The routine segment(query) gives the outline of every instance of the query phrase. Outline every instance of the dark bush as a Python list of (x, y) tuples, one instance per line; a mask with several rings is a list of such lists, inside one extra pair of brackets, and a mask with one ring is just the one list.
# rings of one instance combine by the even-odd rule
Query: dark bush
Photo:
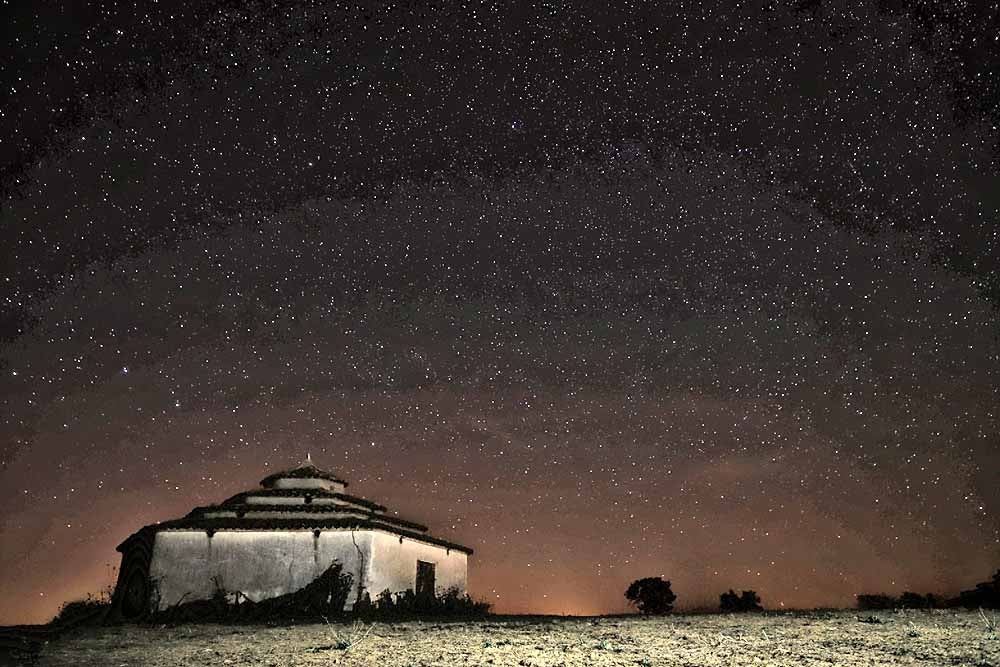
[(724, 612), (750, 612), (763, 611), (760, 598), (755, 591), (749, 590), (744, 590), (741, 595), (737, 595), (731, 588), (729, 591), (720, 595), (720, 610)]
[(902, 594), (898, 601), (900, 607), (910, 609), (920, 609), (933, 608), (935, 605), (935, 597), (931, 594), (924, 595), (908, 591)]
[(648, 577), (633, 581), (625, 593), (625, 598), (643, 614), (666, 614), (672, 610), (672, 605), (677, 596), (672, 592), (670, 581), (666, 581), (659, 577)]
[(857, 609), (870, 610), (884, 610), (898, 608), (899, 602), (894, 596), (878, 593), (880, 594), (860, 594), (856, 596), (857, 604)]
[(863, 594), (857, 595), (857, 609), (880, 610), (898, 608), (923, 608), (954, 607), (1000, 609), (1000, 570), (996, 570), (990, 581), (980, 582), (973, 589), (962, 591), (957, 597), (945, 599), (938, 597), (931, 593), (923, 595), (912, 592), (905, 592), (898, 598), (885, 594)]
[(374, 612), (375, 606), (368, 592), (364, 591), (360, 598), (355, 603), (353, 607), (353, 613), (356, 615), (368, 615)]
[(488, 615), (491, 604), (475, 600), (465, 593), (456, 588), (450, 588), (439, 594), (416, 595), (412, 589), (393, 593), (387, 589), (381, 592), (373, 603), (368, 593), (364, 593), (361, 599), (355, 604), (354, 614), (367, 619), (378, 618), (395, 618), (417, 616), (441, 616), (476, 617)]
[(452, 588), (447, 590), (440, 596), (436, 600), (436, 605), (438, 612), (447, 615), (484, 615), (489, 614), (490, 604), (483, 601), (476, 601), (456, 588)]
[(50, 623), (55, 626), (70, 627), (82, 625), (100, 625), (110, 610), (111, 605), (110, 594), (105, 593), (99, 596), (88, 594), (84, 599), (67, 602), (61, 606), (57, 615)]
[(1000, 570), (997, 570), (990, 581), (978, 583), (974, 589), (961, 592), (958, 598), (949, 601), (949, 606), (958, 606), (970, 608), (1000, 609)]

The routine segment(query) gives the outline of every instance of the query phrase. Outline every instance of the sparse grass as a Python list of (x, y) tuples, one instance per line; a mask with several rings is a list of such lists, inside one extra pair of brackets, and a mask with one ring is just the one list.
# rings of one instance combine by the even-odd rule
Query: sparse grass
[(887, 615), (884, 623), (860, 623), (855, 611), (834, 612), (767, 612), (751, 615), (673, 615), (656, 618), (622, 617), (588, 618), (520, 617), (489, 617), (479, 620), (419, 620), (371, 625), (329, 622), (272, 626), (261, 624), (200, 624), (175, 627), (137, 626), (82, 628), (45, 645), (36, 667), (179, 665), (262, 665), (268, 667), (336, 667), (372, 666), (383, 667), (465, 665), (555, 667), (612, 667), (664, 665), (722, 665), (741, 667), (756, 665), (794, 665), (798, 667), (922, 665), (1000, 665), (1000, 641), (984, 641), (984, 623), (994, 620), (987, 612), (956, 610), (921, 611)]
[[(330, 643), (314, 647), (310, 650), (316, 652), (333, 650), (342, 651), (346, 653), (356, 649), (362, 645), (368, 638), (375, 626), (374, 623), (367, 625), (359, 620), (355, 620), (351, 625), (349, 630), (345, 629), (332, 632), (333, 641)], [(334, 627), (328, 620), (324, 618), (328, 628)]]
[(503, 639), (497, 640), (495, 641), (487, 640), (483, 642), (483, 648), (490, 648), (495, 647), (508, 646), (512, 643), (510, 639)]
[(982, 608), (979, 608), (979, 613), (986, 627), (987, 632), (994, 635), (997, 635), (997, 619), (996, 612), (994, 612), (988, 617)]

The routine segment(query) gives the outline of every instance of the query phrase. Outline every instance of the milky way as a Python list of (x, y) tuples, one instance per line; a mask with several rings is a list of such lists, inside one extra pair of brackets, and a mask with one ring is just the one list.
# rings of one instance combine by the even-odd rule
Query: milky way
[(1000, 562), (998, 415), (1000, 369), (995, 98), (970, 83), (968, 40), (980, 18), (826, 6), (728, 10), (724, 4), (668, 15), (644, 6), (590, 12), (555, 3), (533, 8), (381, 6), (365, 12), (318, 3), (291, 3), (281, 9), (217, 2), (178, 14), (27, 9), (15, 19), (11, 97), (1, 235), (5, 259), (0, 438), (0, 623), (44, 621), (68, 600), (112, 582), (118, 543), (136, 529), (224, 499), (307, 456), (351, 482), (351, 489), (476, 550), (469, 564), (471, 592), (507, 612), (596, 613), (624, 611), (627, 583), (644, 575), (670, 578), (680, 606), (710, 605), (727, 588), (754, 588), (770, 608), (852, 604), (856, 592), (955, 591), (985, 578)]

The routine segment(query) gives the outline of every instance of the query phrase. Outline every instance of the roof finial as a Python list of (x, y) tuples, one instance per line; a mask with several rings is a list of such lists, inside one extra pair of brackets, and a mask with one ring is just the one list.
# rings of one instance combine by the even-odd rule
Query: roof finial
[(313, 464), (311, 458), (311, 453), (307, 453), (307, 456), (304, 464), (308, 466), (312, 466)]

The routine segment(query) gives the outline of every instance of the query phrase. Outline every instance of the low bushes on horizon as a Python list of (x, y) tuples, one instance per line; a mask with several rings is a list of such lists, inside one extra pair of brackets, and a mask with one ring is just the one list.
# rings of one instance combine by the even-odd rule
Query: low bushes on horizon
[(947, 598), (930, 593), (922, 594), (908, 591), (903, 593), (898, 597), (885, 593), (877, 593), (857, 594), (856, 599), (857, 609), (868, 610), (958, 608), (977, 609), (975, 608), (994, 609), (1000, 608), (1000, 570), (996, 570), (990, 581), (977, 583), (975, 588), (963, 591), (957, 597)]
[(977, 583), (974, 589), (962, 591), (957, 598), (948, 601), (950, 603), (954, 602), (954, 606), (970, 608), (1000, 609), (1000, 568), (993, 575), (990, 581)]
[(760, 598), (756, 592), (752, 590), (745, 590), (738, 596), (732, 588), (728, 591), (720, 595), (720, 602), (719, 609), (723, 612), (758, 612), (763, 611)]

